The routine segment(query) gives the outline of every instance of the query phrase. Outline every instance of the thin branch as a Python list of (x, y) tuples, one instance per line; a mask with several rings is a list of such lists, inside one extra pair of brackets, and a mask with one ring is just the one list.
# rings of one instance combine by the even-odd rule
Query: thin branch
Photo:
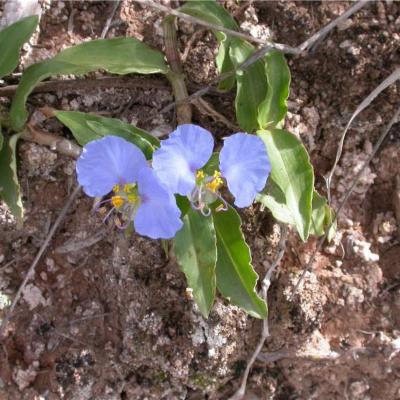
[(318, 252), (320, 252), (332, 226), (336, 223), (341, 212), (343, 208), (353, 191), (356, 185), (367, 167), (378, 151), (383, 142), (389, 133), (393, 125), (398, 121), (400, 114), (400, 106), (394, 115), (383, 131), (375, 145), (372, 152), (363, 165), (359, 172), (358, 172), (349, 188), (347, 189), (346, 193), (337, 210), (335, 217), (331, 223), (327, 228), (323, 237), (319, 240), (318, 244), (295, 286), (291, 296), (292, 301), (294, 297), (305, 277), (306, 273), (312, 270), (315, 259)]
[(105, 25), (101, 34), (101, 38), (103, 39), (107, 37), (106, 36), (110, 28), (111, 24), (111, 23), (118, 8), (120, 4), (120, 0), (115, 0), (110, 14), (106, 21)]
[(163, 21), (162, 25), (164, 37), (165, 53), (170, 69), (166, 75), (173, 89), (175, 99), (178, 103), (176, 112), (178, 125), (183, 124), (191, 123), (192, 115), (192, 110), (190, 102), (182, 101), (188, 97), (188, 93), (185, 81), (185, 77), (181, 63), (180, 56), (177, 47), (177, 43), (175, 23), (175, 18), (171, 16), (167, 16)]
[(348, 18), (353, 14), (361, 9), (366, 5), (373, 0), (360, 0), (338, 17), (313, 35), (297, 47), (296, 49), (301, 53), (309, 49), (318, 41), (323, 38), (339, 24)]
[[(257, 345), (247, 364), (242, 380), (241, 385), (234, 395), (229, 398), (229, 400), (241, 400), (245, 394), (249, 374), (263, 347), (266, 339), (269, 335), (269, 330), (268, 317), (263, 320), (261, 336)], [(281, 231), (280, 235), (280, 239), (278, 247), (278, 254), (268, 270), (262, 282), (261, 296), (267, 303), (267, 298), (268, 292), (271, 282), (272, 275), (280, 263), (284, 255), (286, 248), (286, 243), (288, 231), (286, 225), (280, 224)]]
[[(157, 113), (161, 114), (165, 113), (184, 102), (190, 102), (204, 95), (214, 88), (215, 85), (222, 81), (235, 75), (239, 71), (243, 71), (260, 59), (273, 48), (278, 48), (276, 43), (263, 42), (264, 46), (257, 50), (241, 64), (235, 69), (219, 75), (215, 78), (205, 87), (198, 90), (180, 102), (175, 101), (166, 106)], [(320, 32), (324, 32), (324, 36), (338, 25), (338, 24), (363, 7), (369, 2), (365, 0), (361, 0), (336, 19), (327, 25), (318, 32), (301, 44), (296, 48), (289, 48), (295, 51), (288, 52), (280, 48), (278, 49), (286, 53), (306, 56), (307, 52), (303, 50), (308, 48), (321, 38)], [(144, 3), (167, 12), (172, 11), (171, 15), (177, 15), (177, 11), (153, 2), (150, 0), (140, 0)], [(237, 33), (237, 32), (218, 26), (214, 28), (209, 24), (195, 18), (196, 21), (191, 21), (214, 29), (225, 31), (225, 33)], [(187, 15), (179, 12), (182, 18), (190, 17)], [(278, 45), (286, 47), (285, 45)]]
[(26, 140), (42, 145), (44, 145), (57, 152), (64, 155), (75, 158), (78, 158), (82, 150), (80, 146), (71, 141), (60, 136), (41, 131), (28, 123), (27, 125), (27, 129), (25, 129), (21, 137)]
[(267, 45), (271, 48), (275, 48), (289, 54), (299, 54), (299, 50), (296, 48), (282, 44), (267, 41), (236, 31), (226, 28), (223, 26), (207, 22), (201, 19), (193, 17), (189, 15), (173, 9), (151, 0), (137, 0), (138, 2), (164, 12), (169, 15), (173, 15), (180, 18), (188, 21), (192, 23), (200, 25), (210, 29), (217, 30), (225, 33), (231, 36), (240, 38), (248, 41), (257, 43), (263, 45)]
[[(32, 93), (41, 93), (62, 91), (75, 92), (73, 91), (84, 92), (90, 90), (110, 88), (123, 88), (132, 89), (137, 88), (148, 89), (153, 88), (163, 90), (169, 89), (169, 85), (166, 81), (164, 82), (159, 79), (153, 79), (146, 77), (126, 77), (102, 77), (94, 79), (77, 79), (53, 80), (41, 82), (33, 89)], [(0, 97), (13, 97), (19, 85), (8, 85), (10, 86), (0, 87)], [(193, 89), (197, 89), (196, 85)]]
[(351, 124), (357, 116), (360, 113), (367, 107), (368, 107), (375, 98), (383, 91), (389, 86), (399, 79), (400, 79), (400, 68), (397, 68), (395, 71), (376, 87), (360, 104), (352, 115), (346, 126), (344, 131), (340, 139), (338, 148), (334, 164), (332, 168), (325, 179), (327, 186), (328, 201), (331, 203), (331, 184), (332, 178), (336, 168), (341, 156), (343, 149), (344, 141), (348, 130)]
[(4, 319), (2, 320), (0, 328), (0, 339), (2, 339), (6, 328), (14, 310), (17, 304), (20, 299), (25, 288), (28, 282), (35, 273), (35, 269), (40, 259), (46, 250), (50, 243), (56, 231), (64, 219), (67, 213), (73, 202), (79, 193), (82, 186), (78, 185), (69, 197), (67, 201), (53, 225), (30, 267), (29, 268), (27, 273), (14, 298), (12, 303)]

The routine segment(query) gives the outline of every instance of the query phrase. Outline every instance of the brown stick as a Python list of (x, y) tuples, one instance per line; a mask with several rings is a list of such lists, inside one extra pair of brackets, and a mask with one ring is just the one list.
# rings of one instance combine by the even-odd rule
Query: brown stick
[[(125, 76), (123, 77), (103, 77), (95, 79), (78, 79), (56, 80), (47, 81), (39, 83), (33, 90), (32, 93), (40, 93), (62, 91), (83, 91), (92, 90), (100, 88), (125, 88), (132, 89), (137, 88), (148, 89), (153, 88), (163, 90), (168, 90), (169, 86), (167, 82), (159, 79), (155, 79), (138, 77), (131, 77)], [(19, 85), (10, 85), (0, 88), (0, 97), (12, 97), (15, 93)]]
[(24, 279), (17, 292), (5, 318), (2, 320), (0, 328), (0, 340), (2, 339), (6, 328), (9, 321), (15, 308), (23, 293), (23, 291), (28, 282), (35, 273), (35, 269), (40, 259), (44, 253), (48, 246), (57, 229), (65, 217), (68, 211), (74, 200), (80, 192), (81, 187), (78, 185), (71, 194), (68, 199), (55, 222), (47, 236), (45, 240), (37, 254), (33, 262), (29, 268)]
[(78, 158), (82, 151), (81, 147), (71, 141), (57, 135), (47, 133), (39, 130), (28, 123), (26, 128), (21, 136), (21, 137), (26, 140), (50, 147), (50, 149), (56, 151), (61, 154), (74, 158)]
[(175, 17), (169, 16), (164, 19), (162, 24), (164, 36), (165, 52), (168, 63), (171, 69), (166, 76), (170, 82), (173, 89), (175, 100), (177, 103), (177, 121), (179, 125), (184, 124), (191, 123), (192, 115), (191, 103), (184, 101), (188, 96), (188, 94), (180, 58), (177, 48), (177, 43), (175, 23)]

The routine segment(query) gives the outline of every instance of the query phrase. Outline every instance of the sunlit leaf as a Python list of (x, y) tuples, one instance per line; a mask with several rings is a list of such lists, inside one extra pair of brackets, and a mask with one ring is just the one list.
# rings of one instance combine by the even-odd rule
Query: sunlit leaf
[[(269, 209), (277, 221), (296, 227), (295, 221), (290, 210), (286, 204), (285, 196), (281, 189), (277, 186), (273, 180), (269, 179), (267, 187), (264, 191), (257, 196), (256, 200)], [(333, 219), (333, 210), (328, 206), (326, 198), (322, 196), (315, 190), (313, 191), (312, 208), (312, 214), (309, 234), (319, 236), (324, 235), (326, 230), (330, 226)], [(327, 240), (331, 241), (331, 236), (335, 231), (335, 226), (332, 226), (330, 234)]]
[(259, 105), (258, 114), (258, 121), (260, 129), (268, 129), (281, 126), (287, 112), (287, 99), (289, 94), (290, 78), (290, 71), (288, 67), (283, 53), (277, 50), (270, 50), (265, 57), (265, 71), (268, 83), (268, 88), (266, 96), (263, 102)]
[(301, 142), (292, 134), (284, 130), (274, 129), (269, 131), (259, 131), (258, 134), (265, 142), (271, 164), (271, 177), (285, 195), (286, 204), (290, 211), (297, 230), (302, 240), (306, 241), (309, 235), (310, 231), (312, 212), (312, 202), (314, 183), (314, 178), (313, 169), (307, 151)]
[[(244, 70), (240, 70), (236, 72), (237, 90), (235, 101), (236, 117), (241, 128), (248, 133), (255, 131), (258, 127), (258, 109), (262, 101), (266, 98), (267, 92), (267, 79), (265, 73), (265, 68), (263, 60), (259, 60), (254, 63)], [(248, 43), (242, 40), (235, 38), (231, 38), (230, 56), (236, 68), (250, 56), (254, 53), (254, 47)]]
[(179, 264), (186, 277), (189, 286), (193, 291), (194, 298), (203, 316), (207, 318), (214, 302), (216, 287), (216, 278), (215, 273), (217, 253), (216, 246), (216, 237), (212, 218), (203, 216), (200, 212), (190, 209), (183, 219), (184, 224), (183, 228), (177, 233), (174, 239), (174, 250)]
[(162, 53), (151, 48), (137, 39), (131, 38), (114, 38), (112, 39), (102, 39), (90, 41), (67, 49), (61, 52), (53, 58), (30, 66), (24, 73), (17, 90), (11, 108), (11, 123), (14, 130), (20, 130), (26, 121), (28, 113), (25, 109), (25, 103), (28, 96), (36, 85), (41, 81), (53, 75), (71, 74), (80, 75), (93, 71), (101, 70), (120, 75), (131, 73), (149, 74), (154, 73), (166, 73), (168, 69)]
[(118, 119), (102, 117), (85, 113), (69, 111), (54, 111), (54, 115), (65, 125), (69, 128), (79, 144), (83, 146), (93, 140), (98, 139), (107, 135), (113, 135), (122, 137), (139, 147), (148, 158), (150, 158), (154, 149), (159, 146), (159, 141), (144, 130), (137, 128)]
[(295, 226), (294, 219), (290, 210), (287, 206), (286, 203), (285, 195), (278, 185), (274, 182), (271, 176), (268, 180), (266, 189), (261, 193), (257, 195), (256, 200), (257, 201), (269, 209), (276, 220), (283, 223)]
[(241, 231), (241, 221), (239, 216), (233, 208), (229, 207), (228, 211), (219, 211), (213, 210), (213, 217), (215, 229), (217, 237), (217, 265), (216, 269), (217, 281), (217, 286), (222, 295), (254, 317), (259, 318), (265, 318), (267, 314), (267, 307), (265, 301), (260, 298), (256, 292), (256, 285), (258, 276), (251, 264), (251, 257), (250, 250)]
[(35, 30), (39, 21), (38, 16), (30, 16), (20, 20), (0, 31), (0, 78), (9, 74), (17, 67), (19, 59), (20, 50), (24, 43), (27, 42)]
[(12, 213), (17, 219), (20, 225), (22, 223), (23, 213), (23, 209), (20, 188), (17, 175), (16, 148), (17, 142), (21, 134), (14, 134), (8, 139), (4, 139), (3, 147), (0, 152), (0, 197), (7, 205)]
[[(178, 10), (187, 14), (207, 22), (215, 24), (233, 30), (238, 30), (238, 25), (226, 9), (214, 1), (188, 1)], [(215, 35), (220, 45), (216, 59), (216, 62), (218, 70), (221, 74), (231, 71), (234, 67), (230, 57), (229, 51), (231, 40), (232, 39), (223, 32), (214, 30), (213, 32)], [(230, 90), (234, 85), (235, 81), (235, 77), (233, 76), (220, 82), (219, 87), (220, 90)]]

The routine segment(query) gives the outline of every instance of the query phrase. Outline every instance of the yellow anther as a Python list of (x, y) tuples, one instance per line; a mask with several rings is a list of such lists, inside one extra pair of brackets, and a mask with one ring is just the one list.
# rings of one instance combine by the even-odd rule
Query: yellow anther
[(215, 178), (220, 178), (221, 176), (221, 172), (217, 170), (215, 170), (213, 176)]
[(214, 179), (206, 184), (207, 189), (211, 190), (209, 191), (215, 192), (223, 185), (223, 181), (221, 177), (220, 179), (220, 173), (218, 176), (215, 172), (214, 177)]
[(204, 173), (202, 170), (198, 170), (196, 174), (196, 179), (200, 180), (205, 178), (205, 174)]
[(126, 194), (127, 193), (131, 190), (132, 186), (131, 184), (126, 184), (123, 186), (123, 190)]
[(124, 202), (124, 200), (121, 196), (117, 195), (111, 197), (111, 202), (114, 207), (118, 208), (122, 206)]
[(130, 203), (136, 203), (138, 199), (138, 195), (134, 193), (127, 193), (127, 198)]
[(120, 187), (117, 183), (115, 186), (114, 184), (113, 191), (114, 193), (118, 193), (120, 191)]

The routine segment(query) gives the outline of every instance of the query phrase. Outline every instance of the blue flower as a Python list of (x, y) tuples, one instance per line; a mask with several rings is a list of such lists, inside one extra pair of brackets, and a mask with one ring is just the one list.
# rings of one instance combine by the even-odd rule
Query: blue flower
[(235, 198), (234, 204), (239, 207), (246, 207), (252, 204), (257, 194), (264, 188), (271, 169), (265, 145), (259, 137), (242, 132), (234, 134), (224, 140), (224, 144), (219, 156), (220, 164), (220, 171), (216, 170), (212, 176), (207, 176), (202, 169), (210, 159), (213, 151), (214, 141), (210, 132), (196, 125), (187, 124), (180, 126), (171, 134), (169, 138), (161, 142), (161, 146), (153, 155), (153, 168), (163, 184), (172, 192), (189, 197), (193, 206), (208, 215), (209, 211), (207, 205), (219, 198), (228, 206), (219, 194), (219, 189), (224, 183), (224, 178), (230, 191)]
[(138, 233), (154, 239), (161, 238), (165, 239), (174, 237), (176, 233), (182, 226), (180, 218), (180, 211), (176, 204), (173, 194), (164, 187), (147, 163), (143, 154), (136, 146), (117, 136), (107, 136), (101, 139), (93, 141), (85, 145), (76, 166), (78, 181), (86, 194), (93, 197), (105, 195), (113, 191), (113, 195), (109, 201), (113, 206), (106, 218), (114, 211), (118, 212), (124, 222), (121, 228), (125, 228), (133, 221), (135, 229)]

